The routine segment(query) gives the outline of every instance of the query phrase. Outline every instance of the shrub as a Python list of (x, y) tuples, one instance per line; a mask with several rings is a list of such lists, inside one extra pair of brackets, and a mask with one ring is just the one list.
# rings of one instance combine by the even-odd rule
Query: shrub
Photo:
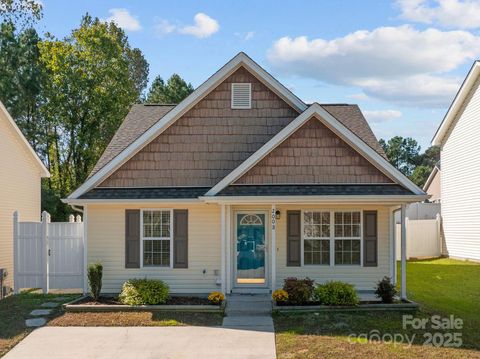
[(291, 277), (284, 280), (283, 290), (287, 292), (288, 297), (288, 301), (293, 304), (304, 304), (310, 300), (314, 291), (314, 281), (308, 278), (302, 279), (298, 279), (294, 277)]
[(375, 292), (377, 298), (381, 298), (382, 302), (385, 303), (392, 303), (395, 295), (397, 294), (397, 291), (394, 285), (391, 281), (390, 277), (386, 276), (383, 279), (377, 283), (377, 286)]
[(100, 294), (102, 286), (103, 267), (101, 263), (99, 262), (95, 262), (97, 263), (90, 264), (88, 267), (88, 280), (90, 288), (92, 298), (96, 301), (98, 301), (100, 297)]
[(280, 302), (284, 302), (288, 301), (289, 297), (287, 292), (285, 290), (281, 289), (276, 289), (272, 294), (272, 298), (275, 302), (279, 303)]
[(221, 304), (225, 299), (225, 295), (224, 297), (223, 293), (214, 291), (215, 292), (210, 293), (209, 297), (208, 295), (208, 300), (213, 304)]
[(169, 286), (160, 280), (154, 280), (144, 278), (146, 279), (133, 279), (126, 281), (123, 285), (119, 298), (122, 303), (130, 305), (151, 305), (164, 304), (167, 300), (169, 296)]
[(317, 286), (315, 290), (315, 297), (321, 304), (326, 305), (357, 305), (359, 302), (358, 296), (353, 286), (347, 283), (339, 281), (331, 281), (324, 284)]

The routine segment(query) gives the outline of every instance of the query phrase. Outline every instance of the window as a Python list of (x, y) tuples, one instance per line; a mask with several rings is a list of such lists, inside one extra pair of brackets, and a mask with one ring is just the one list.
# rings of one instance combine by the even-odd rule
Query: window
[(335, 248), (335, 265), (361, 265), (361, 214), (358, 210), (353, 212), (334, 212), (334, 226)]
[(142, 210), (142, 232), (143, 254), (143, 266), (154, 266), (169, 267), (171, 260), (172, 219), (172, 214), (170, 210)]
[(251, 83), (232, 83), (231, 88), (231, 109), (251, 109)]
[(330, 265), (330, 237), (331, 233), (330, 226), (330, 212), (303, 212), (303, 226), (304, 248), (304, 265)]

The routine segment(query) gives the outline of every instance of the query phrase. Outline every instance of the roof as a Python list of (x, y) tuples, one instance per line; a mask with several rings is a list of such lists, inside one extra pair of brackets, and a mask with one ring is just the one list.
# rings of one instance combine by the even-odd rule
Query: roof
[(162, 187), (160, 188), (95, 188), (80, 196), (79, 199), (106, 199), (110, 200), (133, 199), (195, 199), (203, 195), (208, 191), (209, 187)]
[(90, 177), (102, 168), (157, 122), (167, 114), (167, 113), (177, 105), (151, 104), (135, 104), (132, 108), (115, 134), (107, 147), (93, 169), (89, 176)]
[(368, 145), (386, 159), (387, 159), (386, 155), (360, 109), (357, 104), (321, 104), (322, 107), (351, 131), (354, 133)]
[(4, 113), (7, 120), (13, 128), (17, 134), (27, 151), (31, 156), (39, 168), (41, 172), (41, 177), (51, 177), (49, 172), (41, 160), (31, 146), (9, 113), (1, 101), (0, 102), (0, 110)]
[[(237, 55), (201, 85), (190, 95), (175, 107), (167, 106), (138, 105), (134, 106), (121, 126), (92, 172), (91, 176), (75, 191), (68, 198), (75, 199), (99, 184), (144, 147), (162, 133), (171, 125), (195, 105), (226, 78), (240, 67), (244, 67), (281, 98), (300, 113), (299, 117), (313, 107), (320, 116), (328, 118), (328, 123), (335, 123), (344, 133), (348, 139), (347, 143), (355, 142), (366, 151), (373, 153), (373, 157), (368, 159), (380, 169), (385, 169), (392, 178), (397, 178), (398, 182), (418, 193), (424, 193), (399, 172), (394, 169), (388, 162), (384, 152), (357, 105), (331, 104), (320, 105), (316, 104), (309, 107), (245, 54), (242, 52)], [(263, 147), (244, 161), (246, 162), (256, 155)], [(230, 184), (223, 181), (222, 188)], [(284, 133), (288, 125), (279, 133)], [(243, 163), (234, 170), (233, 172), (241, 167)], [(268, 143), (278, 136), (274, 136)], [(375, 164), (379, 160), (382, 164)], [(218, 183), (215, 187), (219, 190)]]
[(217, 196), (301, 196), (308, 195), (319, 196), (342, 195), (412, 195), (413, 193), (399, 185), (395, 184), (377, 185), (356, 185), (351, 185), (231, 185), (222, 190)]
[(288, 138), (312, 117), (316, 118), (359, 153), (368, 160), (383, 173), (395, 182), (400, 184), (414, 193), (420, 195), (426, 194), (423, 191), (397, 169), (385, 158), (369, 146), (351, 130), (325, 110), (325, 108), (320, 105), (314, 102), (307, 110), (303, 112), (293, 121), (285, 127), (275, 136), (240, 165), (207, 192), (207, 196), (213, 196), (218, 193), (238, 179), (266, 156)]
[[(132, 143), (143, 133), (165, 116), (176, 105), (150, 104), (137, 104), (133, 106), (92, 171), (89, 177), (91, 177)], [(353, 132), (357, 134), (363, 141), (373, 149), (386, 158), (386, 156), (358, 106), (350, 104), (322, 104), (321, 106)]]
[(432, 145), (441, 146), (446, 136), (450, 132), (450, 128), (455, 125), (455, 120), (464, 103), (480, 77), (480, 61), (475, 61), (455, 97), (446, 114), (432, 139)]

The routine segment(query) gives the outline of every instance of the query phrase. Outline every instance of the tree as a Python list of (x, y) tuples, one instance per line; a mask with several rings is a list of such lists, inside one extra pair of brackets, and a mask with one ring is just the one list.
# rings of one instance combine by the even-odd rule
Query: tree
[(63, 40), (59, 40), (49, 37), (39, 44), (40, 60), (48, 77), (42, 92), (43, 98), (42, 114), (47, 122), (46, 137), (48, 141), (47, 153), (49, 169), (51, 173), (50, 187), (60, 196), (66, 196), (85, 180), (122, 121), (132, 104), (138, 101), (145, 86), (148, 73), (148, 65), (139, 49), (131, 49), (124, 31), (112, 23), (104, 23), (87, 15), (83, 17), (80, 27), (72, 31), (71, 35)]
[(40, 2), (33, 0), (0, 0), (0, 17), (2, 20), (2, 22), (9, 23), (15, 23), (22, 27), (30, 27), (37, 21), (41, 19), (42, 15), (42, 5)]
[(404, 138), (400, 136), (395, 136), (386, 142), (382, 139), (379, 141), (387, 156), (390, 162), (406, 176), (410, 176), (418, 163), (419, 159), (419, 153), (421, 149), (417, 141), (410, 137)]
[(433, 168), (433, 167), (428, 166), (424, 165), (420, 165), (415, 168), (410, 178), (417, 186), (422, 187), (425, 183), (429, 176)]
[(177, 74), (173, 74), (168, 80), (165, 85), (164, 81), (161, 76), (157, 76), (152, 83), (147, 95), (146, 102), (149, 103), (177, 104), (185, 98), (194, 91), (193, 87), (189, 82), (188, 84)]

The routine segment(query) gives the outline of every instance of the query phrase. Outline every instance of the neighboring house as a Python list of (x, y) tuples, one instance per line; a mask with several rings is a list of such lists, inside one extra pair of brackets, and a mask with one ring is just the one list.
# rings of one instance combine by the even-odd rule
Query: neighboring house
[(0, 102), (0, 216), (0, 268), (6, 269), (8, 273), (6, 285), (13, 288), (13, 211), (18, 211), (22, 221), (39, 221), (41, 208), (41, 178), (50, 176), (48, 171), (29, 144), (2, 103)]
[(441, 193), (443, 234), (449, 256), (455, 258), (480, 260), (480, 165), (480, 151), (479, 147), (480, 137), (480, 62), (476, 61), (473, 65), (438, 129), (432, 141), (433, 145), (441, 146)]
[(441, 203), (441, 174), (440, 161), (433, 169), (428, 178), (424, 186), (423, 185), (423, 190), (430, 196), (429, 201), (435, 203)]
[(358, 107), (345, 104), (305, 104), (245, 54), (239, 53), (178, 105), (134, 105), (88, 179), (64, 202), (83, 207), (86, 230), (87, 262), (100, 261), (104, 264), (103, 292), (119, 292), (123, 282), (131, 278), (154, 278), (166, 281), (174, 293), (207, 293), (217, 289), (226, 292), (266, 292), (281, 287), (286, 277), (309, 277), (317, 281), (340, 280), (354, 284), (358, 290), (372, 290), (376, 282), (386, 275), (394, 277), (395, 267), (393, 211), (401, 206), (426, 199), (427, 195), (391, 165)]

